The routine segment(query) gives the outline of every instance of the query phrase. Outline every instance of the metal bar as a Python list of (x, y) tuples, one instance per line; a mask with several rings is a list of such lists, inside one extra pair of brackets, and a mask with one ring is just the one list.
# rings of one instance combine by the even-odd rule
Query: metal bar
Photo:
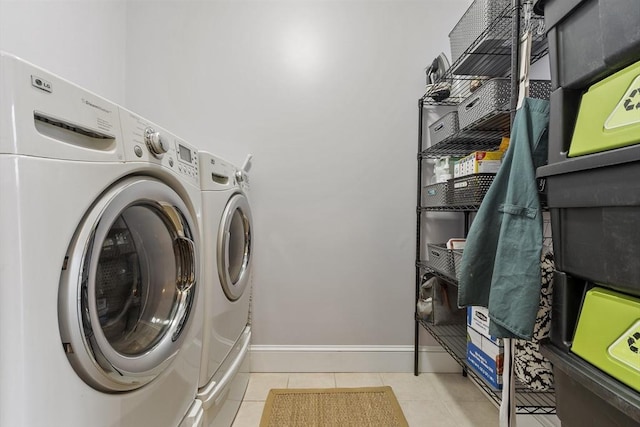
[[(511, 67), (511, 74), (510, 78), (511, 90), (511, 130), (515, 117), (518, 100), (519, 75), (520, 39), (520, 0), (512, 0), (513, 12), (512, 20)], [(507, 395), (508, 402), (504, 402), (507, 406), (507, 426), (515, 425), (515, 421), (517, 410), (515, 403), (515, 398), (510, 391)], [(504, 382), (508, 384), (511, 390), (512, 381), (516, 380), (513, 374), (513, 354), (510, 352), (511, 363), (507, 363), (509, 368), (507, 372), (503, 372), (503, 376), (508, 380)], [(513, 345), (510, 349), (513, 350)]]
[(470, 227), (470, 213), (469, 211), (465, 211), (464, 214), (464, 234), (465, 238), (467, 237)]
[(513, 123), (518, 99), (519, 75), (520, 38), (520, 0), (512, 0), (513, 11), (512, 22), (512, 32), (511, 55), (511, 70), (512, 70), (510, 78), (511, 82), (511, 100), (510, 104), (511, 108), (511, 123)]
[(440, 206), (426, 206), (420, 208), (421, 211), (446, 212), (456, 212), (473, 211), (477, 211), (481, 205), (477, 204), (473, 205), (469, 204), (470, 205), (462, 205)]
[[(420, 208), (421, 202), (422, 177), (423, 161), (420, 154), (423, 150), (423, 111), (424, 101), (421, 97), (418, 102), (418, 111), (419, 115), (418, 122), (418, 155), (417, 160), (418, 164), (417, 171), (417, 181), (416, 226), (416, 262), (420, 261), (421, 257), (421, 220), (422, 212)], [(419, 376), (419, 325), (417, 319), (417, 302), (419, 298), (421, 273), (420, 266), (416, 265), (415, 281), (414, 316), (415, 322), (414, 329), (414, 375)]]

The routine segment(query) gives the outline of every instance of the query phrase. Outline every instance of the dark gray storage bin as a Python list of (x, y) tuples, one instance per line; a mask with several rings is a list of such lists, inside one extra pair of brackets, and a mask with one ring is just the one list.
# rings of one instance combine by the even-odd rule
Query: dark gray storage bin
[(570, 351), (585, 293), (589, 286), (588, 282), (574, 278), (563, 272), (555, 271), (554, 274), (553, 291), (551, 321), (551, 326), (549, 336), (551, 343), (560, 349), (566, 352)]
[(550, 360), (553, 365), (557, 414), (562, 423), (562, 427), (583, 427), (587, 426), (600, 427), (637, 427), (640, 423), (640, 394), (601, 371), (575, 355), (566, 353), (547, 343), (541, 347), (541, 353)]
[(576, 122), (582, 96), (582, 91), (562, 88), (558, 88), (550, 94), (550, 117), (553, 117), (549, 124), (549, 135), (548, 164), (555, 163), (567, 160), (567, 154), (569, 150)]
[(578, 89), (585, 88), (607, 76), (631, 64), (640, 60), (640, 2), (636, 0), (541, 0), (536, 5), (536, 11), (544, 13), (548, 42), (552, 85), (554, 89), (560, 87)]
[(589, 280), (632, 295), (640, 295), (640, 179), (640, 147), (633, 146), (569, 160), (540, 168), (537, 175), (546, 178), (547, 204), (551, 213), (556, 268), (577, 278)]
[(459, 128), (457, 111), (451, 111), (429, 126), (430, 143), (432, 146), (448, 138), (458, 132)]

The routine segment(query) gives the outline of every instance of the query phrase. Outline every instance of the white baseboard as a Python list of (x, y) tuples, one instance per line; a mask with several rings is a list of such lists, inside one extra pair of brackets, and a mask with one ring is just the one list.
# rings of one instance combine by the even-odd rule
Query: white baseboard
[[(251, 372), (413, 372), (414, 356), (414, 346), (289, 346), (267, 345), (252, 345), (250, 349), (251, 359)], [(455, 373), (461, 372), (461, 368), (440, 346), (422, 346), (419, 352), (419, 360), (420, 372)]]

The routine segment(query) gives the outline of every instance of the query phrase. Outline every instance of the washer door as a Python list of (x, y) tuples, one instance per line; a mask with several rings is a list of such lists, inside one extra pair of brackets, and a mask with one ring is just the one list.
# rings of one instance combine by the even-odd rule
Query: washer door
[(223, 290), (229, 300), (234, 301), (241, 297), (249, 281), (252, 241), (252, 218), (248, 201), (243, 194), (238, 193), (232, 196), (224, 210), (219, 230), (217, 245), (217, 255), (218, 273)]
[(59, 295), (59, 318), (63, 346), (72, 365), (85, 382), (102, 391), (124, 391), (138, 388), (152, 380), (164, 370), (179, 351), (191, 311), (194, 309), (195, 289), (198, 272), (198, 255), (194, 237), (197, 233), (195, 223), (182, 199), (169, 187), (159, 181), (149, 178), (128, 178), (105, 193), (86, 216), (69, 248), (62, 273)]

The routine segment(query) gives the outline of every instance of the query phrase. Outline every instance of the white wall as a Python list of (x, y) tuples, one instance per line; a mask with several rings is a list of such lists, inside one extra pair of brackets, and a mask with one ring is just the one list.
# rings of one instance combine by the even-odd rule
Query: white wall
[(125, 94), (124, 78), (125, 74), (124, 60), (126, 17), (126, 3), (120, 0), (93, 0), (75, 1), (53, 0), (46, 1), (24, 0), (0, 0), (0, 50), (11, 53), (76, 83), (100, 95), (120, 103), (124, 102)]
[(417, 122), (417, 101), (424, 91), (424, 67), (442, 50), (449, 52), (447, 35), (471, 1), (435, 0), (425, 1), (288, 1), (132, 2), (128, 4), (126, 105), (203, 148), (239, 164), (248, 152), (253, 153), (252, 202), (256, 233), (254, 311), (254, 344), (285, 345), (411, 345), (413, 340)]

